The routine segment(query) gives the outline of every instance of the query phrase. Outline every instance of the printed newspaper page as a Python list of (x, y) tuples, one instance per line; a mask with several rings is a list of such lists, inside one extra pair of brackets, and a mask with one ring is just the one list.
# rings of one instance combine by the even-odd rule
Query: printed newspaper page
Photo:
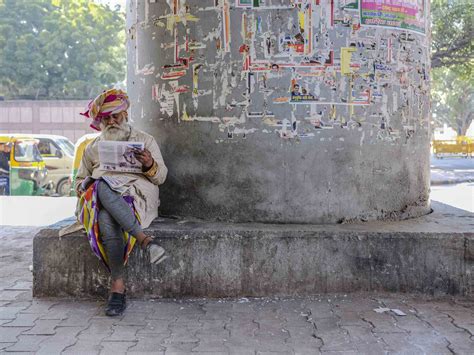
[(131, 142), (109, 141), (100, 141), (98, 147), (99, 151), (100, 169), (103, 170), (117, 172), (125, 172), (140, 173), (142, 170), (142, 165), (136, 158), (134, 154), (134, 150), (144, 150), (144, 142)]

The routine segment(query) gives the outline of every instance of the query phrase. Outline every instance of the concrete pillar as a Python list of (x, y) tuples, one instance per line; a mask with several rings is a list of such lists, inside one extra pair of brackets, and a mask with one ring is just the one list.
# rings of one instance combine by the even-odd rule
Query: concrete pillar
[(161, 213), (197, 217), (211, 220), (316, 223), (334, 223), (353, 220), (396, 219), (418, 216), (429, 212), (429, 1), (348, 0), (129, 0), (127, 6), (128, 56), (128, 90), (132, 100), (131, 117), (135, 124), (157, 138), (169, 169), (168, 181), (161, 188)]

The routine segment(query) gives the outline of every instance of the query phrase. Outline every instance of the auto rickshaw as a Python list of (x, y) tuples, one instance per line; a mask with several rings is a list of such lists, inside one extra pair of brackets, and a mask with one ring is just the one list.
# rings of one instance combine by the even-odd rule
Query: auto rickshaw
[(75, 145), (74, 158), (72, 166), (71, 177), (71, 191), (70, 196), (76, 196), (75, 188), (75, 183), (76, 177), (83, 154), (88, 144), (92, 141), (99, 136), (99, 133), (95, 133), (91, 134), (87, 134), (79, 138)]
[(46, 134), (10, 134), (11, 136), (19, 138), (28, 138), (38, 140), (38, 149), (46, 165), (48, 172), (48, 180), (51, 180), (54, 184), (55, 190), (50, 193), (65, 196), (69, 195), (70, 189), (70, 174), (72, 166), (74, 151), (74, 144), (67, 138), (63, 136)]
[(47, 178), (47, 169), (37, 147), (37, 140), (25, 138), (19, 138), (6, 135), (0, 135), (0, 194), (16, 196), (34, 196), (43, 195), (48, 187), (50, 188)]

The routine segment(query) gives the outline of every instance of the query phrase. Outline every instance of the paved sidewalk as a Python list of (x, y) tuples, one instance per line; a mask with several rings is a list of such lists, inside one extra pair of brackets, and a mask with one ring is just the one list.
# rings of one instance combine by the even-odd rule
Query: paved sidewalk
[[(32, 276), (29, 267), (32, 257), (32, 237), (38, 229), (25, 227), (1, 227), (0, 242), (3, 247), (0, 251), (0, 352), (14, 352), (48, 354), (140, 354), (144, 353), (165, 354), (272, 354), (276, 353), (291, 354), (472, 354), (474, 347), (474, 300), (426, 298), (414, 295), (380, 294), (325, 295), (318, 297), (295, 299), (183, 300), (131, 300), (125, 315), (119, 318), (109, 318), (102, 316), (103, 301), (78, 301), (51, 299), (31, 299)], [(398, 316), (393, 309), (402, 311), (406, 316)]]

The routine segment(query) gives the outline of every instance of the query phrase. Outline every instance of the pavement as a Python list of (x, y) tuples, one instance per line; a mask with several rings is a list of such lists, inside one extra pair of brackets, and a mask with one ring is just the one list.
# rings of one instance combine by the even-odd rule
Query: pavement
[(420, 295), (400, 294), (329, 294), (303, 298), (279, 299), (262, 298), (218, 299), (190, 299), (180, 300), (168, 299), (130, 300), (128, 309), (122, 317), (108, 318), (103, 315), (104, 300), (33, 299), (31, 294), (32, 276), (30, 269), (32, 257), (32, 240), (39, 227), (13, 227), (3, 226), (0, 232), (0, 353), (66, 354), (262, 354), (471, 354), (474, 347), (474, 300), (463, 298), (432, 298)]
[(474, 158), (452, 157), (447, 157), (439, 159), (432, 155), (431, 158), (431, 185), (457, 184), (461, 183), (474, 182)]
[(454, 207), (460, 209), (474, 213), (474, 182), (469, 183), (451, 184), (439, 185), (435, 185), (431, 186), (431, 190), (430, 195), (431, 200), (443, 203)]
[(47, 226), (70, 217), (74, 215), (77, 199), (76, 197), (60, 197), (38, 196), (0, 196), (0, 226), (4, 225), (17, 226)]

